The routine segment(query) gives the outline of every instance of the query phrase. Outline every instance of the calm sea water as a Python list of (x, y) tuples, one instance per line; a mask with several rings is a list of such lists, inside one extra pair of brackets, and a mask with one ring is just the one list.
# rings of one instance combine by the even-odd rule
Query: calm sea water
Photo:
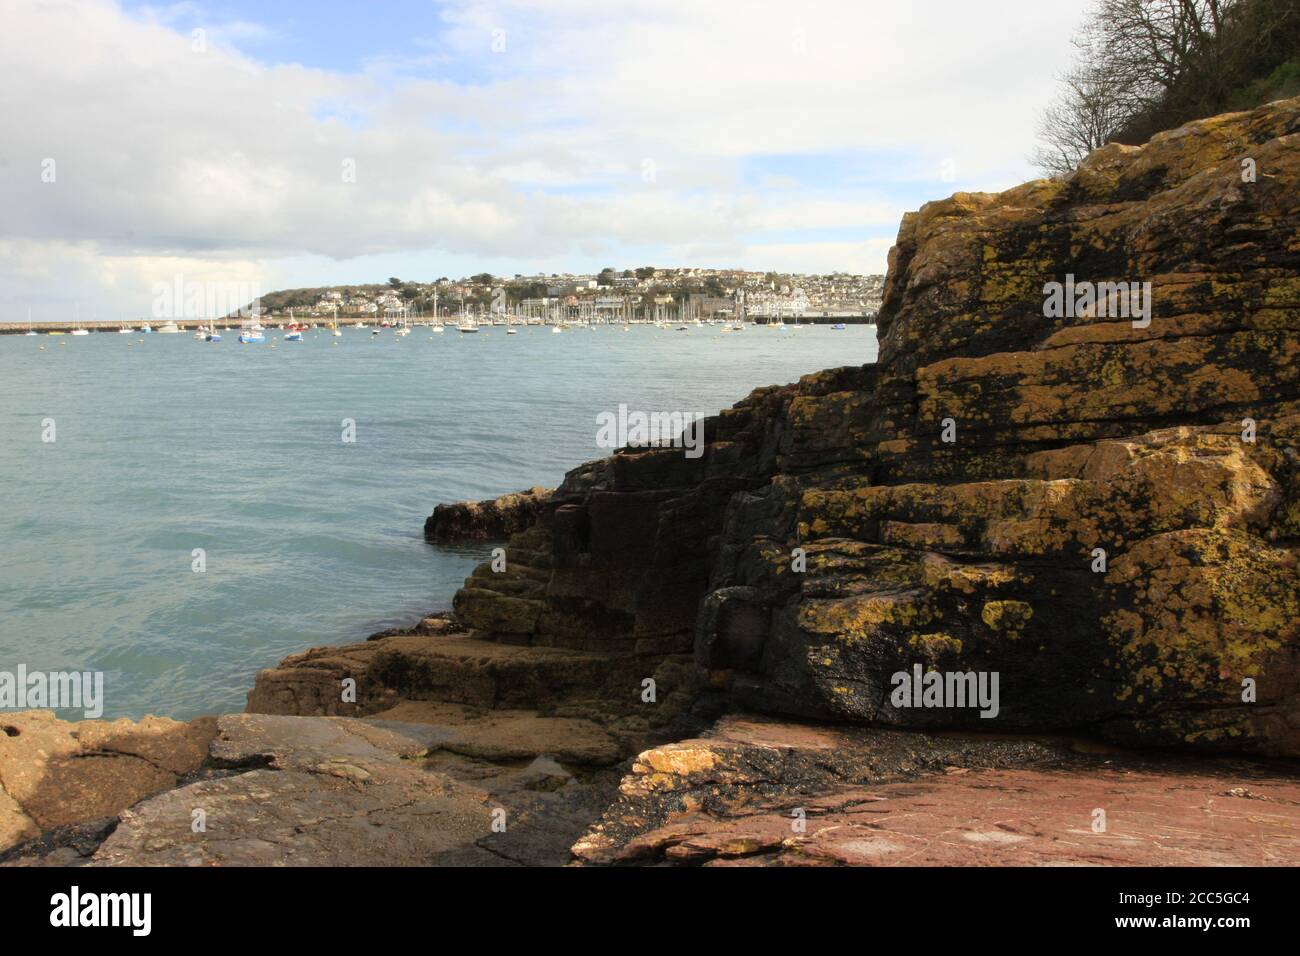
[[(597, 413), (627, 403), (631, 409), (717, 412), (761, 385), (784, 383), (823, 367), (872, 361), (877, 348), (872, 328), (818, 326), (782, 333), (755, 327), (737, 335), (711, 326), (686, 332), (613, 326), (555, 336), (535, 327), (507, 337), (503, 328), (471, 336), (417, 329), (403, 339), (348, 328), (341, 339), (310, 331), (302, 344), (286, 343), (272, 330), (265, 346), (239, 345), (231, 332), (217, 345), (181, 335), (0, 336), (0, 671), (102, 670), (106, 717), (162, 714), (178, 717), (241, 710), (256, 671), (308, 646), (347, 643), (449, 605), (453, 592), (491, 546), (435, 547), (422, 540), (422, 522), (438, 502), (485, 498), (537, 484), (555, 486), (569, 468), (606, 453), (595, 445)], [(356, 443), (342, 442), (342, 419), (356, 421)], [(195, 548), (206, 551), (206, 572), (191, 570)], [(42, 442), (44, 419), (54, 419), (55, 442)]]

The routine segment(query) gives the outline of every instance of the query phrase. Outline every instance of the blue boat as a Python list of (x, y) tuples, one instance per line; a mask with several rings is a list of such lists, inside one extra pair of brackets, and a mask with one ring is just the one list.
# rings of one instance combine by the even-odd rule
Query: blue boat
[(303, 341), (303, 337), (301, 331), (290, 331), (285, 334), (283, 338), (285, 342), (299, 342)]
[(260, 344), (265, 343), (266, 339), (264, 334), (258, 330), (250, 330), (239, 333), (238, 341), (242, 344)]
[(846, 328), (845, 323), (836, 323), (832, 325), (832, 330), (845, 330)]

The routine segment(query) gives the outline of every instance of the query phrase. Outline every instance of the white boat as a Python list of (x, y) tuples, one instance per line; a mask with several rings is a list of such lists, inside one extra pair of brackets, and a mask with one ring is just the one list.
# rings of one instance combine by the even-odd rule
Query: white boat
[(74, 336), (85, 336), (90, 334), (89, 330), (81, 328), (77, 328), (72, 330), (70, 334)]
[(445, 329), (443, 325), (439, 324), (432, 327), (432, 331), (436, 333), (444, 333)]
[(457, 331), (464, 333), (476, 333), (480, 330), (474, 319), (464, 318), (457, 324)]
[(513, 328), (507, 328), (506, 335), (514, 335), (518, 334), (518, 330)]
[(563, 332), (563, 328), (557, 325), (551, 328), (551, 334), (559, 334)]
[(127, 327), (123, 327), (118, 330), (118, 334), (134, 334), (134, 329)]
[(176, 334), (180, 331), (178, 325), (173, 321), (169, 321), (160, 327), (157, 332), (164, 334)]

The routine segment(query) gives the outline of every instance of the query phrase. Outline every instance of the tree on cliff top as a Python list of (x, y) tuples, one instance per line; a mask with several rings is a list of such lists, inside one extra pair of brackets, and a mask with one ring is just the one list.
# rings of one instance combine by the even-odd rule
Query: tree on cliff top
[(1051, 176), (1068, 173), (1093, 149), (1110, 142), (1141, 144), (1157, 132), (1227, 110), (1253, 107), (1269, 100), (1300, 93), (1300, 8), (1294, 0), (1097, 0), (1074, 43), (1078, 64), (1062, 77), (1062, 92), (1039, 120), (1041, 146), (1034, 156), (1035, 164)]
[(1074, 67), (1061, 78), (1062, 90), (1057, 99), (1046, 108), (1040, 117), (1037, 130), (1041, 144), (1032, 157), (1034, 164), (1049, 175), (1058, 176), (1070, 173), (1087, 154), (1110, 141), (1131, 115), (1124, 105), (1129, 96), (1111, 71), (1087, 62), (1085, 57), (1084, 62)]

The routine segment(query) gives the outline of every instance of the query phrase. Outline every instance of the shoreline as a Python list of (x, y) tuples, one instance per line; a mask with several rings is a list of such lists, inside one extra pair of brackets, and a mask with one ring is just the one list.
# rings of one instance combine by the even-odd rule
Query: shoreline
[[(16, 864), (158, 865), (1259, 866), (1300, 864), (1300, 306), (1293, 238), (1299, 226), (1298, 98), (1192, 123), (1141, 147), (1097, 149), (1067, 181), (1031, 181), (1000, 194), (958, 193), (903, 218), (886, 283), (877, 362), (824, 369), (789, 385), (763, 387), (705, 421), (699, 457), (668, 447), (627, 448), (570, 470), (556, 489), (446, 507), (425, 529), (511, 534), (504, 548), (469, 574), (447, 613), (349, 645), (307, 648), (258, 673), (244, 712), (209, 719), (63, 723), (39, 714), (0, 717), (0, 824), (10, 845), (52, 828), (59, 838), (0, 858)], [(1086, 273), (1150, 279), (1155, 303), (1145, 323), (1046, 314), (1042, 276)], [(1266, 176), (1243, 186), (1239, 143), (1248, 141)], [(927, 690), (899, 697), (897, 677), (916, 674)], [(1220, 235), (1241, 237), (1224, 257)], [(208, 827), (185, 826), (198, 810)]]
[[(258, 674), (247, 711), (180, 722), (158, 717), (65, 723), (32, 711), (0, 715), (8, 741), (48, 749), (37, 787), (1, 772), (10, 792), (0, 788), (0, 866), (279, 865), (370, 866), (847, 865), (867, 865), (906, 849), (910, 866), (1162, 865), (1172, 851), (1184, 866), (1260, 865), (1294, 859), (1300, 816), (1300, 761), (1123, 749), (1092, 736), (904, 730), (790, 719), (742, 712), (689, 716), (669, 727), (616, 730), (627, 715), (558, 714), (527, 697), (529, 685), (562, 695), (608, 661), (587, 658), (588, 673), (573, 681), (583, 657), (485, 640), (446, 616), (430, 616), (414, 627), (377, 633), (360, 644), (307, 649)], [(1115, 839), (1076, 845), (1051, 834), (1087, 831), (1089, 806), (1110, 806), (1118, 789), (1125, 796)], [(344, 675), (353, 676), (367, 704), (359, 710), (329, 700)], [(861, 839), (856, 807), (888, 805), (870, 845)], [(17, 790), (19, 812), (48, 822), (15, 829), (10, 793)], [(346, 821), (354, 816), (381, 828), (382, 838), (358, 835)], [(175, 826), (198, 806), (206, 829), (186, 833)], [(1194, 826), (1212, 799), (1217, 823), (1209, 832)], [(418, 671), (438, 684), (411, 694), (410, 678)], [(386, 674), (405, 690), (374, 686), (375, 674)], [(13, 755), (0, 746), (0, 772), (13, 769)], [(693, 807), (690, 795), (708, 793), (709, 808)], [(319, 825), (321, 800), (337, 822)], [(958, 819), (965, 842), (946, 837)], [(1261, 800), (1270, 807), (1266, 823), (1257, 816)]]
[[(160, 332), (158, 328), (153, 328), (151, 333), (142, 332), (139, 324), (112, 320), (91, 320), (76, 322), (0, 322), (0, 335), (24, 336), (30, 330), (42, 335), (53, 333), (69, 334), (76, 329), (84, 329), (94, 334), (119, 334), (123, 328), (130, 328), (134, 334), (176, 334)], [(801, 316), (797, 325), (875, 325), (875, 314), (850, 316)], [(173, 321), (180, 332), (192, 332), (208, 329), (213, 321), (208, 319), (176, 319), (172, 320), (148, 320), (146, 324), (153, 325)], [(367, 331), (386, 328), (380, 324), (385, 320), (372, 317), (350, 317), (338, 321), (339, 330), (351, 329), (356, 321), (364, 322)], [(261, 316), (269, 331), (294, 319), (289, 315)], [(241, 319), (218, 320), (219, 331), (239, 332)], [(313, 319), (307, 325), (308, 329), (327, 329), (329, 320)], [(442, 318), (441, 323), (449, 330), (455, 330), (455, 316)], [(625, 325), (620, 321), (604, 321), (593, 324), (613, 327)], [(648, 325), (653, 327), (654, 323), (643, 320), (633, 320), (625, 324), (641, 326)], [(411, 328), (428, 326), (428, 321), (411, 322)], [(770, 323), (756, 320), (752, 324), (759, 328)], [(393, 319), (389, 319), (389, 329), (398, 327)], [(515, 322), (510, 327), (525, 327), (523, 322)], [(790, 328), (795, 325), (793, 320), (784, 323)], [(496, 328), (498, 323), (483, 323)], [(555, 323), (543, 323), (540, 327), (546, 327)], [(575, 320), (570, 320), (570, 324), (580, 324)]]

